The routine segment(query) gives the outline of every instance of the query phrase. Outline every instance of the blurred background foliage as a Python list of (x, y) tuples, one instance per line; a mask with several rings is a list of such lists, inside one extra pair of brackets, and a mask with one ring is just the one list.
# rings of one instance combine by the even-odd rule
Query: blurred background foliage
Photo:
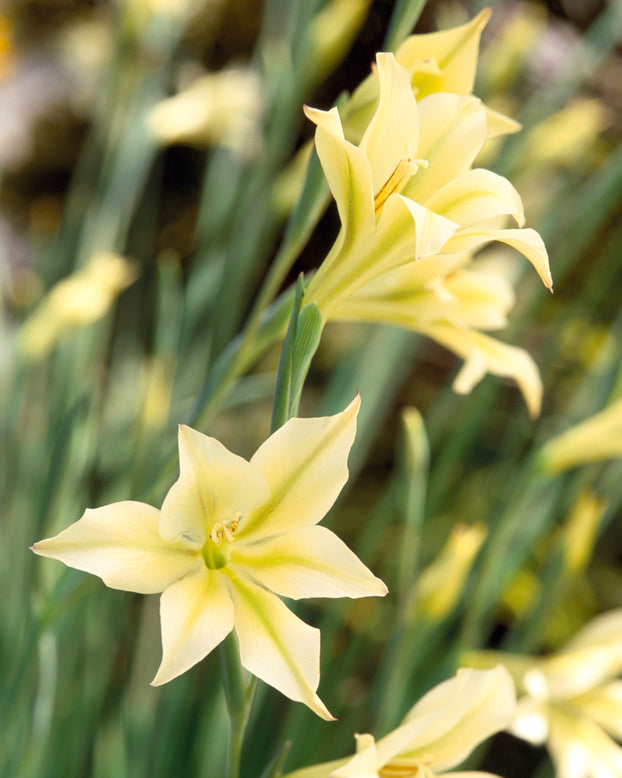
[[(279, 347), (237, 365), (247, 375), (214, 394), (213, 367), (242, 326), (256, 326), (266, 304), (301, 272), (317, 267), (338, 232), (338, 214), (316, 193), (308, 223), (300, 228), (296, 209), (313, 127), (303, 119), (302, 102), (326, 109), (363, 79), (397, 15), (419, 5), (387, 0), (119, 0), (6, 0), (0, 9), (0, 389), (2, 528), (0, 659), (2, 666), (0, 764), (6, 776), (221, 776), (227, 719), (214, 655), (162, 689), (147, 686), (161, 657), (156, 599), (107, 590), (100, 581), (30, 554), (26, 547), (75, 521), (86, 507), (132, 498), (157, 504), (176, 475), (175, 424), (189, 420), (247, 457), (267, 435)], [(524, 199), (528, 225), (541, 231), (550, 252), (556, 294), (550, 296), (520, 258), (516, 262), (517, 304), (504, 340), (527, 348), (540, 366), (545, 388), (542, 416), (530, 421), (516, 387), (490, 376), (464, 398), (449, 389), (458, 361), (434, 343), (389, 327), (328, 325), (303, 397), (302, 415), (339, 411), (358, 389), (363, 403), (349, 486), (326, 521), (388, 585), (388, 599), (298, 606), (299, 614), (322, 629), (322, 696), (340, 722), (329, 726), (268, 688), (261, 688), (245, 752), (244, 775), (253, 778), (287, 738), (293, 742), (287, 769), (349, 753), (354, 731), (387, 732), (421, 693), (453, 672), (463, 651), (484, 646), (531, 652), (558, 647), (596, 612), (622, 606), (622, 462), (615, 458), (553, 474), (543, 466), (542, 444), (610, 404), (622, 394), (620, 295), (622, 231), (622, 3), (617, 0), (498, 1), (483, 37), (476, 95), (523, 123), (523, 131), (487, 152), (486, 164), (512, 180)], [(485, 756), (484, 766), (509, 778), (552, 772), (545, 753), (502, 736)], [(477, 2), (429, 0), (417, 24), (419, 33), (464, 23), (484, 6)], [(186, 103), (161, 103), (184, 89)]]

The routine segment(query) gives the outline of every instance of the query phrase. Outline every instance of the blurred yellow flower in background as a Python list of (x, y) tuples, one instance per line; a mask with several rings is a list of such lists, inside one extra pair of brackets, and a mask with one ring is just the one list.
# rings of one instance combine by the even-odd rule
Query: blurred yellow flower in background
[(558, 778), (611, 778), (622, 775), (622, 749), (614, 740), (622, 740), (622, 681), (618, 677), (622, 671), (622, 608), (597, 616), (558, 652), (541, 658), (492, 652), (473, 652), (467, 662), (479, 666), (501, 662), (511, 672), (519, 691), (516, 715), (508, 730), (515, 735), (535, 745), (546, 743), (556, 768)]
[(622, 456), (622, 397), (608, 407), (549, 441), (542, 449), (540, 456), (543, 467), (550, 472), (560, 472), (572, 467)]
[(244, 159), (251, 157), (260, 149), (262, 111), (264, 102), (261, 80), (258, 73), (250, 68), (230, 68), (218, 72), (205, 74), (195, 80), (176, 95), (160, 102), (152, 109), (148, 117), (149, 128), (156, 139), (162, 144), (187, 143), (197, 145), (218, 145), (228, 148)]
[(388, 590), (329, 529), (316, 526), (333, 504), (348, 477), (347, 457), (354, 439), (360, 399), (356, 398), (342, 413), (329, 417), (290, 420), (263, 444), (249, 462), (227, 450), (220, 442), (182, 425), (179, 431), (180, 477), (165, 496), (161, 511), (140, 502), (121, 502), (86, 511), (82, 518), (53, 538), (34, 543), (34, 552), (101, 577), (109, 587), (141, 593), (163, 592), (160, 606), (163, 658), (153, 684), (165, 684), (200, 661), (235, 628), (243, 667), (293, 700), (302, 701), (323, 719), (333, 718), (316, 693), (319, 681), (320, 633), (293, 614), (276, 595), (292, 598), (383, 596)]
[(86, 266), (58, 282), (43, 299), (23, 325), (19, 337), (19, 346), (22, 353), (30, 359), (37, 359), (46, 355), (65, 334), (99, 320), (108, 312), (118, 295), (136, 279), (136, 272), (132, 264), (117, 254), (110, 252), (95, 255)]
[[(357, 735), (357, 754), (351, 758), (303, 769), (290, 774), (286, 778), (383, 778), (417, 776), (428, 778), (444, 775), (449, 770), (464, 761), (478, 744), (510, 723), (515, 712), (515, 692), (511, 677), (502, 666), (489, 670), (460, 669), (455, 676), (432, 689), (410, 710), (399, 727), (377, 742), (370, 734)], [(470, 771), (450, 773), (457, 778), (482, 778), (489, 773)]]

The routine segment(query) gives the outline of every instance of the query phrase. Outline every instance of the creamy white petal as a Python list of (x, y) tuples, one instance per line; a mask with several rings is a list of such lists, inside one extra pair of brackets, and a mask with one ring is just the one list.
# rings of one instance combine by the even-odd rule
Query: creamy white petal
[(201, 548), (216, 521), (225, 521), (230, 517), (243, 514), (267, 502), (270, 495), (269, 487), (261, 473), (249, 462), (231, 452), (217, 440), (183, 425), (179, 426), (180, 477), (171, 488), (166, 496), (162, 506), (159, 529), (163, 537), (169, 540), (182, 539), (197, 549)]
[(446, 252), (474, 251), (490, 241), (499, 241), (511, 246), (524, 255), (531, 263), (548, 289), (552, 290), (552, 280), (547, 251), (541, 236), (534, 230), (529, 228), (513, 229), (492, 229), (487, 226), (475, 224), (471, 227), (458, 230), (448, 242), (445, 248)]
[(336, 535), (324, 527), (310, 526), (296, 529), (269, 539), (262, 543), (248, 544), (238, 541), (232, 546), (230, 568), (242, 570), (266, 588), (282, 596), (297, 599), (311, 597), (347, 597), (384, 596), (388, 590), (384, 583), (374, 575)]
[(521, 228), (524, 223), (524, 213), (521, 199), (517, 191), (507, 179), (486, 169), (473, 169), (454, 179), (433, 194), (426, 203), (426, 207), (465, 227), (486, 219), (507, 214), (511, 215)]
[(378, 191), (387, 180), (403, 157), (407, 146), (412, 154), (416, 157), (419, 140), (417, 104), (406, 72), (397, 62), (392, 53), (380, 52), (376, 56), (380, 95), (377, 109), (364, 134), (359, 146), (365, 152), (371, 168), (374, 194)]
[(466, 362), (459, 372), (453, 384), (454, 391), (461, 394), (469, 393), (476, 384), (488, 373), (514, 379), (522, 393), (531, 416), (535, 417), (539, 414), (542, 396), (542, 383), (537, 366), (529, 354), (524, 350), (501, 342), (489, 336), (474, 330), (458, 328), (447, 323), (431, 323), (419, 327), (420, 331), (430, 336), (463, 358)]
[(477, 98), (442, 93), (429, 95), (418, 104), (419, 114), (420, 140), (417, 156), (428, 161), (428, 167), (419, 169), (416, 175), (412, 177), (401, 193), (423, 204), (442, 187), (469, 170), (486, 139), (486, 117), (484, 108)]
[[(402, 756), (407, 758), (426, 751), (433, 757), (432, 767), (436, 771), (442, 771), (462, 762), (480, 742), (509, 725), (515, 713), (515, 693), (513, 681), (506, 669), (500, 666), (491, 670), (478, 671), (466, 668), (459, 670), (456, 676), (434, 688), (413, 707), (406, 717), (404, 727), (412, 726), (416, 736)], [(417, 731), (418, 720), (429, 718), (429, 722), (424, 731)], [(379, 742), (377, 751), (382, 760), (382, 753)]]
[(374, 224), (374, 195), (371, 170), (363, 150), (344, 139), (338, 112), (336, 108), (327, 112), (305, 107), (306, 116), (317, 125), (315, 137), (316, 150), (329, 186), (336, 203), (345, 235), (344, 242), (348, 245), (354, 243), (372, 229)]
[(110, 587), (144, 594), (161, 592), (173, 582), (193, 571), (203, 564), (201, 557), (187, 544), (166, 542), (158, 532), (159, 511), (151, 506), (139, 502), (125, 501), (85, 511), (83, 517), (53, 538), (43, 540), (33, 545), (32, 550), (37, 554), (62, 561), (70, 567), (97, 575)]
[(201, 570), (173, 584), (162, 594), (160, 605), (163, 656), (161, 665), (151, 685), (161, 685), (171, 680), (187, 670), (207, 656), (233, 629), (234, 617), (233, 603), (223, 575), (217, 571), (207, 570), (204, 565)]
[(241, 662), (246, 669), (293, 700), (303, 702), (324, 720), (334, 720), (316, 693), (320, 675), (320, 631), (306, 624), (292, 613), (275, 595), (249, 582), (244, 582), (226, 568), (235, 610), (235, 628), (239, 643)]
[(272, 497), (263, 507), (248, 514), (236, 536), (237, 540), (253, 541), (300, 527), (318, 523), (333, 504), (348, 478), (347, 458), (356, 433), (356, 418), (360, 404), (358, 395), (342, 413), (327, 417), (290, 419), (261, 446), (250, 461), (266, 478), (270, 486)]
[(357, 735), (356, 734), (357, 746), (357, 753), (341, 767), (330, 774), (330, 778), (378, 778), (378, 770), (383, 766), (379, 762), (374, 739), (370, 734)]

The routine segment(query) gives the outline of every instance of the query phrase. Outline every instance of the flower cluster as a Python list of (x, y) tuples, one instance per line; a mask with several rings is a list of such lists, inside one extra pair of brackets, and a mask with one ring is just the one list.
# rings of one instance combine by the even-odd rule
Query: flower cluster
[[(538, 233), (525, 227), (521, 198), (508, 180), (489, 170), (472, 166), (488, 138), (516, 128), (488, 110), (478, 98), (464, 92), (473, 85), (454, 67), (463, 37), (471, 40), (488, 16), (482, 15), (454, 41), (454, 57), (446, 56), (451, 65), (441, 72), (438, 64), (447, 48), (446, 38), (422, 47), (422, 58), (411, 55), (420, 41), (409, 41), (398, 54), (380, 53), (376, 57), (377, 105), (357, 144), (348, 138), (348, 114), (354, 114), (359, 128), (373, 95), (354, 95), (344, 124), (337, 108), (326, 111), (305, 107), (306, 114), (317, 126), (315, 138), (316, 149), (340, 215), (341, 230), (335, 244), (307, 287), (305, 301), (317, 303), (324, 319), (358, 319), (396, 323), (427, 334), (465, 358), (467, 365), (455, 384), (458, 391), (468, 391), (487, 371), (516, 379), (533, 416), (539, 412), (541, 388), (537, 369), (526, 351), (506, 346), (478, 331), (503, 326), (512, 298), (508, 284), (472, 270), (472, 253), (492, 241), (502, 242), (526, 255), (549, 290), (553, 287), (546, 249)], [(498, 300), (493, 316), (462, 315), (474, 296), (488, 298), (487, 313), (491, 311), (490, 301)], [(470, 48), (466, 73), (473, 73), (478, 50)], [(516, 227), (502, 226), (507, 219), (514, 220)], [(427, 48), (440, 47), (435, 58)], [(426, 86), (416, 84), (420, 76)], [(366, 110), (355, 110), (361, 102)]]

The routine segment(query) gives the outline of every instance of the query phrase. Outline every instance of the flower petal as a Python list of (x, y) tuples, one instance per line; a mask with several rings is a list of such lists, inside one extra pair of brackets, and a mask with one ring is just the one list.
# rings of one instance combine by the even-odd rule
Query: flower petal
[(582, 713), (593, 719), (615, 739), (622, 741), (622, 680), (616, 680), (591, 690), (580, 696), (573, 699), (572, 705)]
[(559, 778), (611, 778), (622, 775), (622, 748), (618, 745), (594, 722), (586, 718), (576, 718), (562, 714), (551, 717), (551, 729), (548, 741), (548, 746)]
[(33, 544), (32, 550), (39, 555), (59, 560), (69, 566), (98, 576), (110, 587), (144, 594), (161, 592), (172, 583), (204, 563), (191, 546), (183, 543), (171, 543), (163, 539), (158, 532), (159, 511), (151, 506), (139, 502), (124, 501), (93, 509), (87, 509), (82, 518), (52, 538)]
[(297, 599), (309, 597), (347, 597), (384, 596), (388, 590), (384, 583), (374, 575), (334, 533), (324, 527), (308, 526), (281, 534), (264, 542), (250, 545), (237, 541), (231, 549), (231, 568), (240, 568), (264, 587), (282, 596)]
[(434, 60), (440, 68), (442, 76), (438, 78), (428, 78), (414, 84), (418, 89), (416, 97), (420, 100), (430, 92), (448, 92), (467, 95), (473, 91), (478, 57), (480, 36), (491, 14), (491, 10), (487, 7), (466, 24), (446, 30), (430, 33), (409, 36), (397, 49), (396, 56), (399, 63), (407, 69), (414, 67), (420, 60)]
[(529, 354), (522, 349), (501, 342), (489, 336), (474, 330), (457, 328), (447, 323), (430, 323), (418, 329), (465, 359), (465, 363), (454, 381), (453, 388), (457, 393), (466, 394), (488, 373), (500, 376), (513, 378), (520, 388), (531, 416), (536, 417), (540, 410), (542, 394), (542, 384), (537, 366)]
[(343, 412), (334, 416), (304, 419), (298, 418), (291, 419), (271, 436), (258, 450), (250, 461), (264, 475), (270, 486), (271, 498), (260, 508), (248, 514), (235, 539), (250, 542), (300, 527), (317, 524), (332, 506), (348, 478), (347, 458), (354, 439), (360, 399), (358, 395)]
[(179, 426), (179, 438), (180, 476), (167, 494), (163, 503), (160, 518), (160, 532), (165, 539), (172, 540), (180, 538), (198, 550), (202, 547), (215, 521), (222, 521), (235, 514), (242, 514), (263, 504), (269, 497), (269, 488), (261, 473), (246, 460), (230, 452), (218, 441), (184, 425)]
[[(399, 751), (401, 758), (409, 759), (427, 753), (433, 757), (432, 768), (435, 772), (451, 768), (463, 761), (480, 742), (509, 725), (515, 712), (515, 694), (514, 685), (508, 672), (501, 665), (491, 670), (480, 671), (463, 668), (451, 679), (439, 685), (426, 694), (408, 713), (400, 730), (406, 731), (411, 730), (414, 736), (406, 750)], [(381, 764), (385, 764), (385, 747), (388, 753), (394, 752), (394, 745), (388, 741), (394, 733), (376, 743)], [(421, 728), (420, 722), (426, 722), (426, 726)]]
[(166, 683), (184, 672), (207, 656), (233, 629), (234, 619), (233, 603), (223, 575), (217, 571), (208, 570), (204, 565), (199, 571), (173, 584), (162, 594), (160, 605), (163, 657), (160, 667), (151, 685), (156, 686)]
[(378, 769), (383, 766), (378, 761), (374, 738), (370, 734), (355, 735), (357, 742), (357, 753), (347, 763), (330, 774), (330, 778), (378, 778)]
[(371, 168), (374, 194), (378, 192), (404, 156), (405, 147), (409, 145), (411, 153), (416, 155), (419, 141), (417, 104), (405, 70), (399, 65), (392, 53), (379, 52), (376, 57), (380, 96), (377, 109), (364, 134), (359, 146), (366, 154)]
[(428, 160), (428, 167), (419, 169), (416, 175), (411, 178), (402, 191), (404, 195), (423, 204), (442, 187), (469, 170), (486, 139), (486, 114), (481, 102), (476, 98), (443, 93), (429, 95), (418, 104), (419, 114), (420, 139), (416, 157)]
[(510, 213), (520, 227), (524, 224), (524, 215), (521, 199), (517, 191), (507, 179), (486, 169), (473, 169), (450, 182), (435, 193), (426, 203), (426, 207), (465, 227), (489, 218)]
[(539, 234), (531, 228), (513, 229), (490, 229), (482, 225), (473, 225), (472, 227), (458, 230), (445, 247), (445, 251), (449, 252), (472, 251), (493, 240), (503, 242), (521, 252), (533, 265), (546, 287), (552, 291), (552, 278), (546, 248)]
[(375, 218), (374, 211), (374, 193), (370, 166), (363, 150), (344, 139), (338, 111), (335, 107), (327, 112), (305, 106), (304, 110), (307, 117), (317, 125), (315, 137), (316, 150), (330, 189), (336, 202), (344, 232), (344, 242), (349, 245), (355, 242), (373, 228)]
[(293, 614), (276, 596), (249, 582), (245, 583), (226, 567), (224, 572), (228, 577), (235, 610), (235, 628), (239, 643), (241, 663), (249, 671), (293, 700), (303, 702), (324, 720), (334, 720), (316, 693), (319, 682), (320, 631), (306, 624)]

